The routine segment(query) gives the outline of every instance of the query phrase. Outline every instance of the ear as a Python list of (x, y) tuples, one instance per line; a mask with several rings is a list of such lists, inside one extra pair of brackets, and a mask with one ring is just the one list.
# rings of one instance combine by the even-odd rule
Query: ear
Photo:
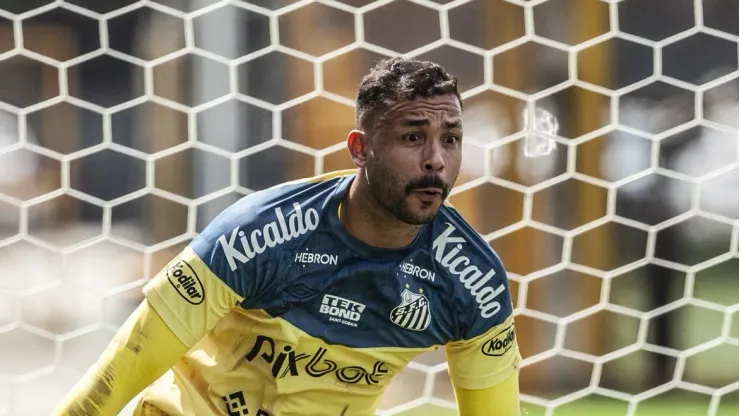
[(351, 157), (354, 163), (359, 168), (366, 166), (368, 155), (367, 140), (368, 138), (365, 132), (355, 129), (350, 131), (347, 138), (347, 146)]

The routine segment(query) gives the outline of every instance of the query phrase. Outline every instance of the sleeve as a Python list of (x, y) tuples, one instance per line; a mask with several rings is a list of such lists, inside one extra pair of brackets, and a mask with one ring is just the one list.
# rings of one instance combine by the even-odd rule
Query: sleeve
[[(245, 197), (219, 214), (187, 247), (158, 273), (144, 288), (144, 294), (156, 312), (184, 344), (191, 347), (211, 329), (231, 310), (238, 306), (251, 308), (255, 300), (265, 296), (263, 291), (270, 281), (267, 277), (273, 274), (272, 265), (280, 264), (266, 254), (259, 256), (255, 247), (265, 250), (266, 246), (260, 238), (266, 224), (271, 219), (265, 212), (264, 203), (260, 199)], [(249, 234), (252, 238), (251, 243), (245, 241)]]
[(503, 416), (518, 416), (523, 413), (520, 408), (519, 391), (519, 384), (518, 373), (514, 372), (511, 376), (501, 383), (497, 385), (483, 389), (471, 390), (465, 389), (455, 385), (454, 388), (455, 396), (460, 416), (490, 415)]
[(146, 387), (171, 368), (174, 363), (187, 353), (189, 348), (179, 342), (177, 337), (168, 327), (157, 313), (151, 309), (148, 301), (143, 301), (118, 331), (106, 349), (55, 410), (51, 415), (58, 416), (89, 415), (117, 415), (126, 404)]
[(305, 189), (309, 184), (285, 185), (253, 193), (244, 197), (223, 211), (175, 258), (145, 286), (144, 293), (154, 309), (184, 344), (191, 347), (216, 325), (229, 311), (238, 307), (245, 309), (265, 309), (283, 302), (283, 291), (288, 273), (293, 265), (292, 250), (300, 237), (316, 229), (319, 219), (319, 212), (302, 199), (312, 194)]
[(144, 288), (144, 295), (153, 308), (172, 331), (187, 347), (191, 347), (224, 316), (244, 299), (216, 276), (194, 250), (192, 246), (188, 246), (156, 275)]
[(483, 260), (476, 263), (489, 265), (488, 273), (472, 273), (470, 279), (464, 282), (466, 302), (462, 313), (463, 321), (460, 325), (463, 329), (462, 337), (447, 344), (446, 348), (450, 377), (455, 386), (470, 390), (484, 389), (500, 384), (517, 372), (521, 361), (521, 356), (518, 348), (512, 302), (505, 270), (495, 253), (486, 245)]

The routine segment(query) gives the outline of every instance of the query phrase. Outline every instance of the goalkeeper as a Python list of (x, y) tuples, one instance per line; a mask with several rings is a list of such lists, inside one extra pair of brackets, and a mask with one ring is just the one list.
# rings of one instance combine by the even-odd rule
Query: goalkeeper
[(199, 236), (144, 287), (145, 299), (125, 323), (100, 358), (57, 408), (54, 415), (114, 415), (142, 391), (135, 415), (245, 415), (278, 416), (301, 415), (373, 415), (389, 382), (417, 355), (444, 346), (460, 415), (509, 416), (519, 415), (518, 369), (521, 359), (516, 340), (510, 293), (503, 264), (489, 246), (446, 200), (461, 167), (463, 127), (462, 106), (456, 79), (435, 63), (396, 57), (379, 63), (362, 79), (356, 101), (356, 128), (347, 135), (347, 147), (357, 169), (283, 184), (250, 194), (222, 212)]

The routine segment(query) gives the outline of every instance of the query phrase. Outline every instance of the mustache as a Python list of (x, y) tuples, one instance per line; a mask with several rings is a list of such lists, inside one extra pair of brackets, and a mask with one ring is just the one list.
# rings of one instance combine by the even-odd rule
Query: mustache
[(430, 188), (434, 188), (441, 189), (443, 196), (447, 196), (449, 192), (450, 185), (446, 182), (440, 177), (436, 175), (427, 175), (414, 180), (408, 183), (405, 189), (406, 193), (408, 194), (418, 189)]

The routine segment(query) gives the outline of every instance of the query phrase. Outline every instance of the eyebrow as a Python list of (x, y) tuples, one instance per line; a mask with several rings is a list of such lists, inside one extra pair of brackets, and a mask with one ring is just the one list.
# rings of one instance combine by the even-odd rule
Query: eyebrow
[(429, 120), (425, 118), (420, 118), (422, 119), (408, 119), (403, 122), (403, 125), (409, 127), (413, 127), (426, 126), (430, 124)]
[[(431, 123), (428, 119), (424, 118), (418, 119), (408, 119), (403, 122), (403, 125), (409, 127), (414, 127), (427, 126)], [(451, 129), (460, 128), (462, 124), (460, 120), (454, 121), (445, 121), (443, 124), (446, 129)]]
[(445, 128), (450, 129), (460, 128), (462, 124), (461, 121), (457, 120), (455, 121), (445, 121), (443, 124)]

